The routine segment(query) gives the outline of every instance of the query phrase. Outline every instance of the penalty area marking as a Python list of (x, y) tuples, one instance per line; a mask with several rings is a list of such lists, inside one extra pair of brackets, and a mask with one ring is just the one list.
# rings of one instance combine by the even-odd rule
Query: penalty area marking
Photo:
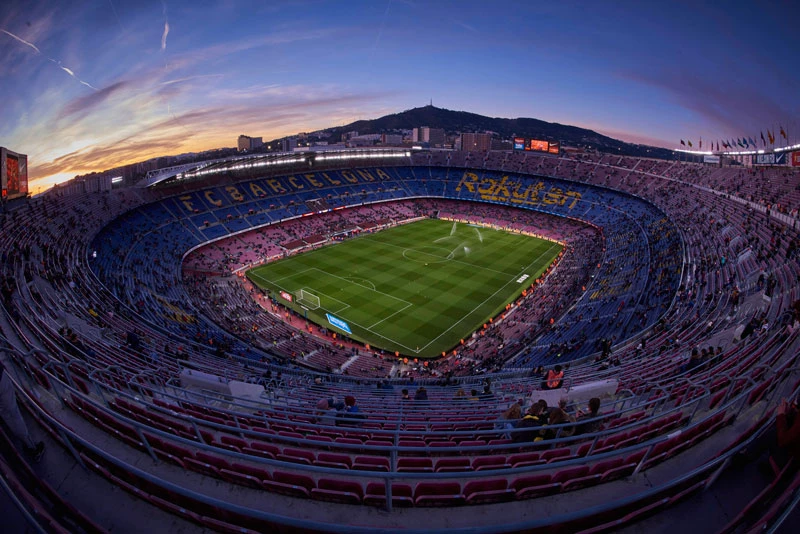
[[(370, 280), (362, 278), (356, 277), (351, 277), (343, 277), (343, 279), (355, 284), (372, 290), (373, 291), (377, 291), (375, 285)], [(365, 284), (369, 284), (368, 286)], [(358, 283), (363, 282), (365, 283)]]

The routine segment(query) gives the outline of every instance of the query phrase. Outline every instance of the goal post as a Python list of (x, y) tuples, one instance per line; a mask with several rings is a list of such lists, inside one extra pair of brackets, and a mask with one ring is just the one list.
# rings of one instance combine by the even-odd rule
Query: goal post
[(300, 289), (297, 295), (297, 299), (298, 303), (304, 305), (310, 309), (317, 310), (320, 306), (320, 300), (318, 296), (312, 293), (305, 289)]

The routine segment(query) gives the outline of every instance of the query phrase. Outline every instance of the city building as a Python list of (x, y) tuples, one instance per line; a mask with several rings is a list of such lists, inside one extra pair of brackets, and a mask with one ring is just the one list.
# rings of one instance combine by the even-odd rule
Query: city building
[(263, 147), (264, 143), (262, 137), (252, 137), (245, 135), (240, 135), (238, 138), (238, 144), (237, 144), (239, 152), (247, 151), (251, 151)]
[(488, 133), (462, 133), (461, 138), (461, 149), (467, 151), (487, 151), (491, 149), (492, 141), (492, 135)]
[(418, 128), (414, 128), (412, 134), (412, 142), (421, 143), (428, 143), (429, 146), (435, 148), (442, 148), (445, 143), (445, 131), (441, 129), (426, 127), (420, 127)]

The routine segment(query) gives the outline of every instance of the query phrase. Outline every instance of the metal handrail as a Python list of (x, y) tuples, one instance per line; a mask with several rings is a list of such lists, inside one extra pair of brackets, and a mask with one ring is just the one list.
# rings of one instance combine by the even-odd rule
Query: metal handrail
[[(377, 528), (348, 525), (340, 525), (283, 516), (279, 514), (256, 510), (201, 494), (165, 480), (140, 469), (106, 453), (43, 410), (23, 388), (12, 378), (15, 386), (29, 408), (38, 412), (39, 418), (46, 422), (68, 443), (77, 442), (81, 447), (130, 472), (135, 475), (161, 487), (202, 503), (246, 515), (253, 518), (304, 529), (321, 529), (338, 533), (354, 532), (359, 533), (376, 532)], [(755, 434), (736, 447), (717, 457), (666, 483), (637, 494), (589, 508), (556, 516), (544, 517), (503, 525), (499, 530), (497, 526), (474, 527), (470, 530), (477, 534), (487, 534), (497, 532), (511, 532), (588, 517), (603, 511), (609, 511), (647, 498), (692, 479), (718, 467), (747, 446), (755, 438)], [(417, 479), (436, 478), (434, 473), (404, 473), (402, 478), (412, 478)], [(387, 483), (391, 480), (392, 474), (377, 472), (363, 472), (367, 476), (384, 479)], [(341, 470), (312, 466), (314, 471), (342, 475)], [(470, 473), (475, 478), (494, 475), (492, 471)], [(522, 473), (534, 470), (535, 466), (519, 468), (512, 473)], [(594, 456), (591, 460), (597, 460), (613, 455), (613, 452)], [(432, 532), (430, 529), (421, 530), (405, 529), (410, 533)], [(74, 448), (70, 447), (73, 453), (80, 462), (80, 456)], [(360, 476), (358, 471), (347, 472), (353, 476)], [(235, 457), (238, 453), (231, 452)]]

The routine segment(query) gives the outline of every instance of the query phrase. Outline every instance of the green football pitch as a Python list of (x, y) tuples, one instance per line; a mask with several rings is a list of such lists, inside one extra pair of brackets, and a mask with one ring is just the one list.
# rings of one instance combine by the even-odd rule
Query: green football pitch
[[(463, 223), (427, 219), (360, 236), (337, 244), (323, 247), (251, 269), (246, 276), (258, 286), (271, 291), (272, 296), (314, 322), (334, 331), (344, 331), (331, 324), (341, 320), (350, 331), (349, 337), (392, 352), (397, 351), (406, 356), (425, 358), (437, 356), (459, 344), (492, 317), (496, 316), (543, 272), (560, 253), (562, 245), (541, 239)], [(292, 295), (292, 303), (280, 297), (281, 290)]]

